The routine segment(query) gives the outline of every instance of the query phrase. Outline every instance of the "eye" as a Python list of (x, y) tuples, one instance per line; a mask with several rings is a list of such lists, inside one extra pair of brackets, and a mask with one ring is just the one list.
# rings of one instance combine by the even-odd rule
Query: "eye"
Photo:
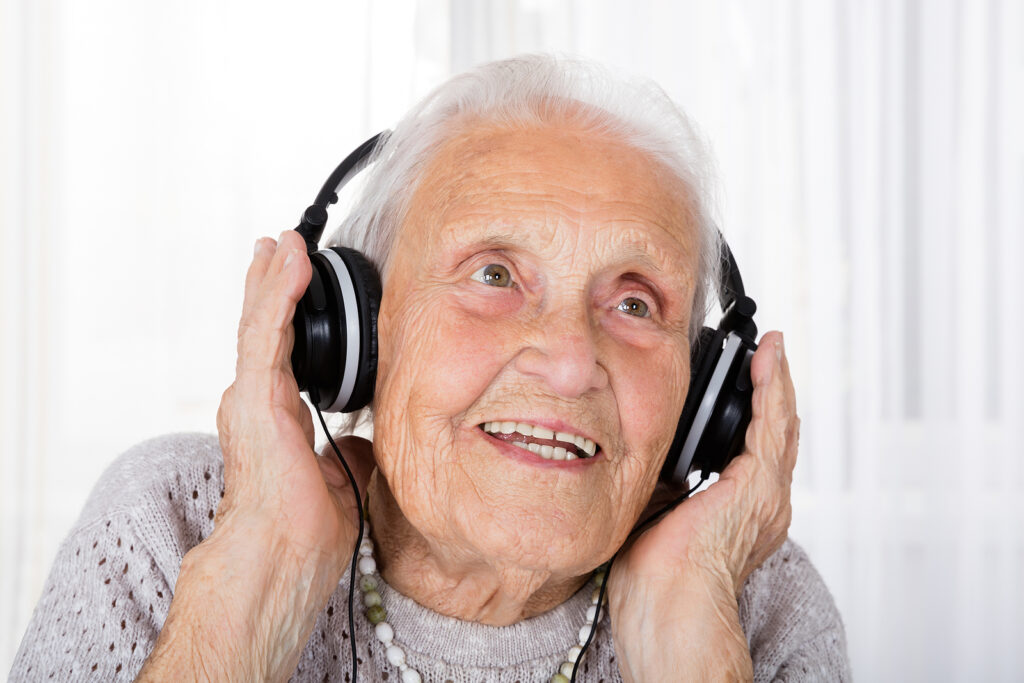
[(498, 264), (488, 264), (474, 273), (471, 277), (485, 284), (498, 287), (510, 287), (514, 284), (510, 272), (505, 266)]
[(648, 305), (643, 301), (635, 297), (628, 297), (618, 304), (617, 309), (631, 315), (642, 318), (649, 317), (650, 314)]

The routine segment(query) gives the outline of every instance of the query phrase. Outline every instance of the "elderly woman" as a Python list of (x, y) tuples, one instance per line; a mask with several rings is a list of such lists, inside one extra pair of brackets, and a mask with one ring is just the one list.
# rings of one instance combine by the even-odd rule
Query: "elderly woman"
[[(752, 414), (743, 451), (711, 486), (673, 509), (640, 535), (630, 536), (654, 492), (689, 387), (691, 346), (701, 325), (719, 251), (697, 140), (683, 117), (656, 87), (618, 82), (594, 66), (545, 58), (523, 58), (489, 65), (442, 85), (402, 121), (378, 153), (361, 198), (334, 240), (364, 250), (380, 269), (379, 358), (372, 412), (373, 443), (348, 436), (339, 443), (358, 480), (372, 526), (360, 550), (355, 628), (348, 628), (349, 563), (356, 544), (360, 507), (334, 453), (315, 454), (313, 422), (292, 373), (293, 314), (312, 277), (305, 243), (295, 231), (259, 240), (246, 278), (235, 381), (222, 397), (218, 440), (188, 434), (153, 440), (126, 454), (106, 473), (61, 551), (14, 665), (13, 679), (268, 680), (350, 680), (353, 638), (360, 681), (567, 681), (594, 618), (595, 586), (606, 580), (608, 601), (576, 676), (586, 681), (848, 679), (842, 623), (826, 588), (802, 551), (786, 539), (799, 424), (781, 333), (765, 334), (751, 362)], [(562, 458), (529, 446), (533, 432), (577, 445)], [(618, 552), (608, 576), (594, 572)]]

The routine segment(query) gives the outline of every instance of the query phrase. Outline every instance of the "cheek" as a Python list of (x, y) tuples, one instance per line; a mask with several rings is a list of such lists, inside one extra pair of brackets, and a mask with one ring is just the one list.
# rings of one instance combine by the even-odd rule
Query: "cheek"
[(680, 355), (677, 347), (665, 344), (650, 349), (644, 354), (624, 354), (619, 357), (614, 390), (619, 406), (623, 429), (630, 451), (636, 454), (643, 454), (646, 461), (660, 467), (674, 436), (689, 381), (689, 360)]
[[(496, 340), (509, 338), (495, 332), (495, 323), (454, 304), (441, 294), (406, 298), (401, 309), (380, 318), (381, 358), (378, 374), (374, 448), (379, 466), (407, 518), (424, 534), (441, 537), (446, 536), (452, 508), (466, 489), (465, 475), (471, 463), (459, 461), (473, 455), (457, 447), (460, 429), (470, 426), (462, 418), (486, 392), (488, 386), (506, 365), (505, 350)], [(425, 490), (434, 491), (437, 496), (423, 496)]]
[(410, 427), (414, 425), (413, 417), (425, 418), (430, 430), (435, 431), (441, 423), (457, 428), (459, 418), (484, 392), (508, 361), (503, 341), (514, 337), (516, 331), (500, 329), (494, 320), (452, 300), (451, 296), (439, 293), (407, 299), (394, 316), (381, 316), (381, 360), (378, 377), (378, 395), (384, 405), (378, 405), (378, 410), (389, 412), (401, 405), (399, 413)]

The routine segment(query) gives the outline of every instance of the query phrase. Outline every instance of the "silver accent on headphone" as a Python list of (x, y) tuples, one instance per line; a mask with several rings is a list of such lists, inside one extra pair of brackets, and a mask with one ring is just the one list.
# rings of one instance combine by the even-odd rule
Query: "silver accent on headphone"
[(682, 449), (675, 472), (684, 474), (680, 479), (684, 479), (689, 473), (690, 468), (697, 447), (708, 423), (718, 398), (722, 390), (726, 375), (737, 354), (742, 348), (742, 341), (736, 333), (729, 331), (724, 342), (722, 351), (712, 375)]
[(343, 375), (338, 394), (333, 403), (326, 411), (331, 412), (340, 412), (351, 398), (354, 389), (359, 363), (361, 337), (355, 288), (351, 274), (341, 257), (332, 248), (319, 251), (333, 267), (339, 283), (345, 315), (346, 332), (345, 337), (346, 345)]

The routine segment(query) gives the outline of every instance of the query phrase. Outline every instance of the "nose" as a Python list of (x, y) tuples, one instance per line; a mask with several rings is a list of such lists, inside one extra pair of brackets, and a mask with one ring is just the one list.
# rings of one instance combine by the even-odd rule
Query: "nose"
[(607, 372), (600, 362), (597, 341), (598, 331), (586, 311), (568, 312), (561, 310), (538, 317), (534, 322), (527, 343), (517, 356), (514, 365), (517, 371), (542, 380), (558, 395), (567, 398), (576, 398), (592, 390), (598, 390), (607, 386), (609, 380)]

